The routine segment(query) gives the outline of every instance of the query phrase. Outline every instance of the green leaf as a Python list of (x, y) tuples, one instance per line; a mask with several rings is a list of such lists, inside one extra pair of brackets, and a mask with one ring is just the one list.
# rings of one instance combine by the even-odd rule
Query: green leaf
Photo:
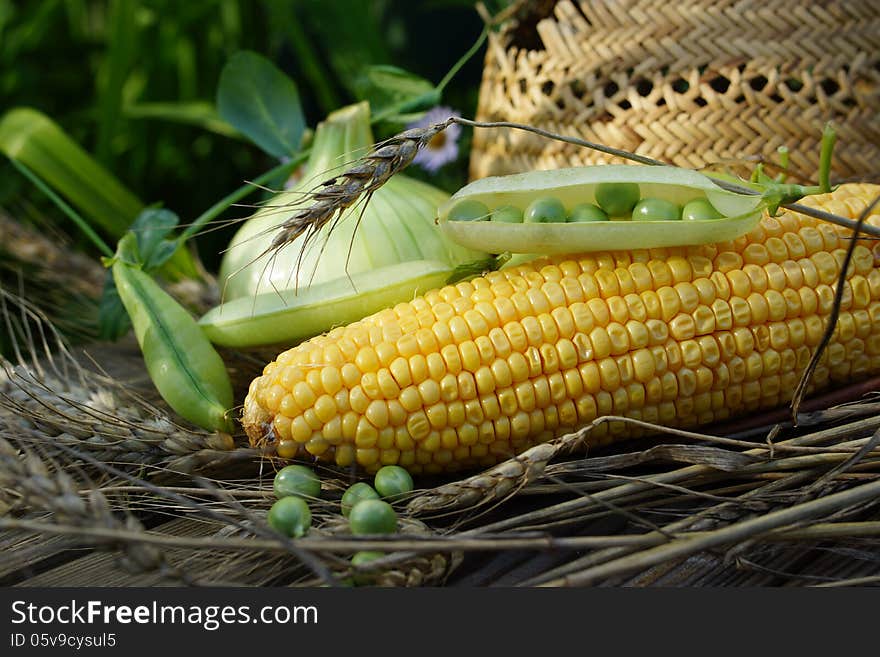
[[(23, 166), (36, 185), (58, 192), (92, 224), (96, 225), (117, 239), (122, 237), (144, 208), (143, 203), (112, 174), (76, 143), (53, 121), (38, 111), (28, 108), (15, 108), (0, 117), (0, 150), (15, 163)], [(174, 254), (163, 273), (175, 280), (185, 277), (198, 278), (199, 272), (190, 252), (181, 248)], [(44, 189), (52, 200), (67, 214), (73, 218), (69, 208)], [(83, 232), (90, 234), (86, 227)]]
[(435, 106), (439, 101), (441, 95), (431, 82), (397, 67), (384, 65), (366, 67), (356, 84), (358, 94), (361, 99), (368, 100), (375, 120), (384, 119), (396, 114), (420, 111)]
[(136, 237), (138, 250), (142, 266), (146, 270), (155, 270), (171, 258), (178, 246), (178, 242), (174, 237), (173, 232), (179, 222), (178, 216), (169, 210), (160, 208), (147, 208), (136, 219), (130, 228)]
[(305, 126), (305, 121), (296, 84), (267, 59), (253, 52), (242, 51), (232, 56), (221, 73), (217, 96), (217, 106), (220, 117), (249, 138), (258, 146), (269, 154), (279, 158), (293, 156), (298, 150)]
[(29, 108), (13, 108), (0, 118), (0, 151), (13, 160), (20, 162), (64, 197), (88, 219), (116, 238), (120, 237), (143, 208), (143, 203), (114, 176), (67, 135), (57, 124), (40, 112)]

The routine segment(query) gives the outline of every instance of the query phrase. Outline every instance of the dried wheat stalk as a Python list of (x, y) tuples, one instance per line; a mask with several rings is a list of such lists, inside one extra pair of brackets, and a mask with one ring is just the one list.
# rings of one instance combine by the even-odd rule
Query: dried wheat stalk
[[(79, 493), (81, 486), (66, 472), (56, 464), (48, 463), (33, 450), (16, 448), (8, 441), (0, 438), (0, 488), (6, 489), (6, 497), (11, 501), (7, 514), (14, 514), (24, 509), (28, 512), (41, 511), (51, 513), (55, 522), (80, 527), (99, 527), (106, 530), (144, 531), (143, 526), (135, 517), (127, 513), (121, 518), (112, 512), (106, 497), (94, 490), (85, 495)], [(177, 569), (167, 562), (162, 552), (153, 546), (106, 539), (92, 543), (108, 549), (122, 551), (121, 565), (131, 572), (158, 572), (164, 576), (180, 580), (185, 579)]]
[(398, 134), (384, 141), (343, 173), (325, 181), (308, 194), (309, 205), (297, 211), (280, 225), (274, 239), (267, 252), (276, 252), (302, 235), (307, 235), (306, 242), (317, 234), (321, 228), (363, 199), (364, 204), (369, 202), (371, 195), (392, 177), (410, 164), (420, 148), (424, 147), (432, 138), (451, 124), (455, 119), (451, 117), (444, 122), (422, 128), (414, 128)]

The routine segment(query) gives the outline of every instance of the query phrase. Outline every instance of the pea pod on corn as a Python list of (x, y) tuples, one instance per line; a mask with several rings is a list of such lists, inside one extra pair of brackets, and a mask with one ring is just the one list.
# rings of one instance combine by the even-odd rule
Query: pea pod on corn
[[(413, 472), (438, 472), (492, 464), (535, 444), (574, 430), (603, 415), (618, 414), (675, 427), (700, 424), (787, 402), (825, 329), (850, 231), (792, 213), (761, 219), (744, 198), (711, 189), (711, 184), (675, 173), (682, 196), (674, 200), (681, 206), (697, 191), (728, 219), (704, 221), (718, 227), (711, 245), (643, 249), (621, 243), (607, 236), (606, 243), (634, 248), (547, 257), (438, 289), (310, 340), (280, 354), (251, 385), (243, 410), (243, 424), (253, 445), (273, 445), (282, 456), (309, 455), (345, 466), (356, 463), (372, 472), (387, 464), (398, 464)], [(870, 248), (858, 245), (849, 271), (838, 327), (813, 378), (814, 388), (880, 371), (880, 269)], [(854, 217), (880, 189), (877, 185), (844, 185), (831, 195), (809, 198), (804, 203)], [(588, 436), (589, 443), (601, 444), (627, 434), (624, 426), (603, 425)], [(522, 205), (518, 190), (503, 192), (492, 182), (486, 192), (497, 205)], [(553, 250), (584, 248), (554, 233), (542, 245)], [(503, 224), (498, 229), (562, 229), (570, 224)], [(639, 183), (643, 195), (663, 196), (643, 177)], [(672, 221), (640, 224), (640, 232), (662, 225), (670, 232)], [(663, 185), (669, 184), (669, 171), (656, 168)], [(459, 222), (462, 226), (491, 226), (491, 221)], [(596, 230), (618, 222), (574, 226)], [(580, 174), (565, 173), (563, 181), (579, 179)], [(529, 173), (524, 180), (543, 182)]]
[[(724, 190), (708, 177), (694, 171), (672, 167), (624, 165), (603, 165), (546, 171), (538, 171), (477, 180), (458, 191), (439, 209), (439, 226), (448, 237), (462, 246), (496, 252), (549, 254), (701, 244), (734, 239), (752, 230), (760, 219), (762, 207), (760, 195), (738, 194)], [(502, 207), (519, 208), (526, 219), (517, 225), (494, 220), (493, 211)], [(680, 221), (682, 207), (696, 200), (708, 204), (718, 218), (707, 212), (702, 216), (690, 216), (687, 222)], [(603, 214), (613, 220), (632, 217), (633, 221), (604, 221)], [(588, 213), (578, 206), (591, 205), (596, 208)], [(650, 221), (636, 223), (639, 218)]]

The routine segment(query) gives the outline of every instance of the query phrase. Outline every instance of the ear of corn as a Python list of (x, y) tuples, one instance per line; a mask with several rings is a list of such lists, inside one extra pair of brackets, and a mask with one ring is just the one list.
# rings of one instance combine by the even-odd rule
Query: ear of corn
[[(356, 463), (370, 472), (393, 462), (417, 473), (490, 465), (532, 445), (573, 430), (605, 414), (623, 415), (669, 426), (692, 426), (787, 403), (823, 334), (851, 232), (791, 212), (775, 218), (765, 217), (757, 228), (737, 241), (701, 246), (547, 257), (439, 289), (308, 341), (284, 352), (251, 384), (242, 419), (253, 445), (273, 444), (281, 457), (310, 456), (345, 466)], [(811, 390), (880, 371), (880, 253), (866, 240), (857, 246), (848, 273), (838, 325), (812, 381)], [(833, 194), (808, 199), (804, 202), (855, 219), (880, 186), (844, 185)], [(598, 445), (633, 433), (625, 427), (609, 424), (592, 432), (588, 440)], [(877, 213), (868, 222), (880, 225)]]

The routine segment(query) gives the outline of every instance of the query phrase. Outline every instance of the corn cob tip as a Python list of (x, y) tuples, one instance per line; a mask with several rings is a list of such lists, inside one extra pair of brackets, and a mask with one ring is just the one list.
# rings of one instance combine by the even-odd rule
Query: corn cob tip
[(241, 415), (241, 422), (251, 446), (261, 449), (274, 446), (277, 440), (272, 424), (273, 416), (263, 407), (257, 403), (253, 394), (248, 394), (244, 403)]

